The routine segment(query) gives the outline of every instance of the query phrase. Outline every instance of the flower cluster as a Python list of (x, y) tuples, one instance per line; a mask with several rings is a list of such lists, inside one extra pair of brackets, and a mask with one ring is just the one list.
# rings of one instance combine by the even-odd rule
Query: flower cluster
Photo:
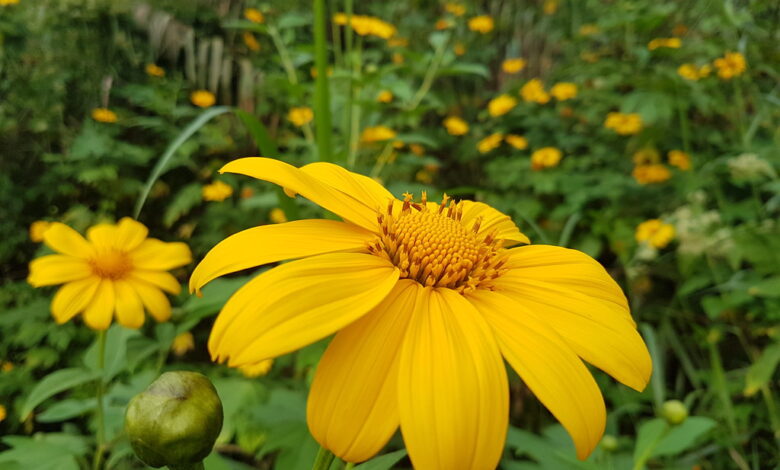
[(636, 113), (631, 113), (609, 112), (603, 125), (607, 128), (614, 130), (617, 134), (624, 135), (629, 135), (636, 134), (641, 131), (643, 127), (643, 123), (640, 115)]
[(637, 227), (635, 233), (635, 239), (641, 243), (646, 243), (655, 248), (661, 249), (665, 247), (674, 239), (675, 233), (674, 226), (657, 219), (652, 219), (641, 223)]

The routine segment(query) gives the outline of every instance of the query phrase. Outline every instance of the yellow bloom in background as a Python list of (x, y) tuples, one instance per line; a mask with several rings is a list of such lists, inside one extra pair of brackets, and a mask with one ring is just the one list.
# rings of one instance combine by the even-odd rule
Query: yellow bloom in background
[(191, 253), (186, 244), (179, 242), (168, 243), (148, 237), (148, 230), (144, 225), (129, 218), (124, 218), (116, 224), (102, 223), (89, 228), (86, 239), (65, 224), (54, 222), (44, 235), (44, 243), (58, 254), (43, 256), (30, 262), (28, 282), (35, 287), (64, 284), (56, 293), (51, 303), (51, 312), (57, 323), (63, 324), (80, 313), (87, 326), (96, 330), (104, 330), (109, 327), (114, 316), (120, 324), (128, 328), (138, 328), (143, 326), (145, 309), (158, 322), (168, 321), (171, 314), (171, 306), (163, 291), (178, 295), (180, 288), (178, 281), (166, 271), (191, 263)]
[(533, 79), (524, 84), (520, 91), (520, 94), (524, 101), (542, 104), (549, 102), (550, 96), (544, 89), (543, 83), (538, 79)]
[(1, 370), (6, 373), (12, 371), (15, 367), (13, 363), (9, 361), (3, 361), (0, 366), (0, 370)]
[(1, 405), (0, 405), (0, 422), (4, 421), (5, 420), (7, 416), (7, 412), (5, 406)]
[(247, 48), (255, 52), (260, 51), (261, 47), (260, 43), (258, 41), (254, 35), (250, 32), (243, 32), (242, 37), (243, 41)]
[(633, 154), (632, 159), (635, 165), (645, 165), (650, 164), (659, 163), (660, 159), (660, 153), (655, 148), (649, 147), (645, 147), (638, 150)]
[(461, 56), (465, 54), (466, 50), (465, 45), (459, 42), (454, 45), (454, 46), (453, 50), (456, 55), (457, 56)]
[(268, 360), (263, 360), (255, 364), (251, 364), (239, 366), (238, 369), (245, 377), (250, 378), (255, 378), (267, 375), (267, 374), (271, 369), (273, 365), (273, 359), (266, 359)]
[(646, 243), (654, 247), (660, 249), (665, 247), (674, 239), (675, 231), (673, 225), (664, 222), (658, 219), (652, 219), (641, 223), (637, 227), (635, 233), (635, 239), (641, 243)]
[(107, 123), (113, 123), (117, 122), (118, 118), (116, 114), (112, 111), (106, 108), (96, 108), (92, 110), (91, 115), (92, 119), (98, 122)]
[(388, 40), (396, 34), (397, 30), (393, 25), (378, 18), (374, 17), (359, 15), (352, 15), (350, 24), (352, 28), (358, 35), (365, 36), (371, 35)]
[(438, 19), (434, 25), (435, 30), (444, 30), (452, 27), (455, 25), (446, 19)]
[(559, 101), (563, 101), (575, 98), (577, 96), (578, 90), (577, 85), (573, 83), (567, 82), (561, 82), (554, 85), (550, 90), (550, 94), (554, 97)]
[(637, 182), (642, 185), (661, 183), (671, 178), (671, 173), (667, 167), (661, 164), (648, 164), (646, 165), (639, 165), (634, 168), (632, 175)]
[(585, 24), (579, 27), (579, 34), (583, 36), (587, 36), (594, 35), (600, 33), (600, 28), (595, 24)]
[(682, 43), (681, 39), (677, 37), (671, 38), (657, 38), (650, 41), (647, 46), (648, 50), (655, 50), (661, 48), (672, 48), (676, 49), (680, 48)]
[(492, 17), (487, 15), (482, 15), (471, 18), (468, 22), (468, 26), (470, 30), (484, 34), (491, 32), (494, 28), (494, 21)]
[(18, 4), (21, 1), (19, 0), (0, 0), (0, 6), (6, 6)]
[(545, 0), (543, 4), (543, 10), (544, 14), (548, 15), (552, 15), (557, 12), (558, 6), (558, 1), (556, 0)]
[(449, 2), (451, 3), (445, 3), (445, 11), (455, 16), (461, 16), (465, 14), (467, 8), (462, 4)]
[(533, 152), (531, 156), (531, 168), (536, 171), (546, 168), (556, 167), (559, 163), (563, 155), (561, 151), (554, 147), (544, 147)]
[(316, 370), (307, 403), (307, 423), (316, 441), (346, 462), (359, 463), (376, 455), (400, 427), (413, 467), (421, 469), (496, 468), (503, 454), (509, 414), (509, 390), (504, 358), (572, 436), (579, 459), (585, 459), (598, 444), (605, 428), (606, 414), (603, 398), (583, 359), (637, 390), (645, 389), (652, 370), (651, 359), (631, 317), (627, 302), (619, 286), (599, 263), (578, 250), (530, 244), (508, 216), (483, 203), (467, 201), (428, 202), (425, 193), (416, 202), (409, 193), (400, 201), (374, 180), (322, 161), (297, 168), (270, 158), (242, 158), (229, 163), (220, 171), (256, 177), (292, 190), (345, 220), (303, 220), (251, 228), (229, 237), (213, 248), (193, 272), (189, 287), (196, 292), (213, 279), (240, 270), (294, 258), (253, 277), (230, 298), (217, 317), (208, 344), (213, 359), (233, 367), (247, 366), (291, 352), (335, 333)]
[(365, 143), (370, 143), (384, 141), (392, 139), (396, 137), (396, 132), (389, 128), (385, 126), (379, 126), (369, 127), (364, 130), (361, 135), (360, 140)]
[(377, 101), (383, 103), (389, 103), (393, 101), (394, 96), (392, 92), (388, 90), (382, 90), (377, 96)]
[(388, 46), (393, 47), (407, 47), (409, 43), (408, 39), (406, 38), (395, 36), (387, 40), (387, 42)]
[(694, 64), (687, 63), (679, 66), (677, 70), (678, 75), (687, 80), (696, 81), (701, 78), (699, 74), (699, 68)]
[(736, 76), (742, 75), (746, 69), (746, 61), (743, 55), (737, 52), (727, 52), (723, 57), (716, 59), (713, 63), (717, 70), (718, 77), (724, 80), (729, 80)]
[(248, 20), (252, 22), (260, 24), (264, 22), (265, 18), (262, 12), (255, 8), (248, 8), (244, 10), (244, 17)]
[(469, 130), (469, 125), (462, 118), (455, 116), (448, 116), (443, 122), (443, 124), (449, 134), (454, 136), (458, 136), (465, 135)]
[(405, 62), (405, 58), (404, 57), (401, 53), (396, 52), (392, 54), (392, 62), (397, 65), (403, 64)]
[(347, 24), (348, 22), (348, 17), (349, 16), (344, 13), (339, 12), (334, 14), (333, 13), (332, 20), (335, 24), (343, 26)]
[(203, 186), (202, 191), (202, 197), (204, 201), (209, 201), (218, 202), (223, 201), (233, 194), (233, 189), (230, 185), (218, 180), (210, 184)]
[(477, 144), (477, 148), (479, 152), (483, 154), (491, 151), (499, 147), (503, 139), (503, 134), (499, 133), (494, 133), (480, 140)]
[(274, 223), (278, 224), (287, 222), (288, 220), (284, 211), (280, 208), (275, 208), (270, 211), (269, 215), (269, 219)]
[(165, 70), (161, 67), (153, 63), (148, 63), (145, 67), (145, 71), (149, 76), (156, 77), (165, 77)]
[(409, 148), (412, 153), (417, 156), (423, 156), (425, 153), (425, 149), (422, 145), (418, 144), (411, 144), (410, 143)]
[(709, 64), (706, 64), (699, 67), (699, 74), (700, 78), (704, 78), (710, 75), (712, 68)]
[(690, 156), (686, 152), (679, 150), (672, 150), (668, 152), (667, 156), (669, 164), (681, 170), (686, 171), (691, 169)]
[(44, 234), (52, 224), (52, 222), (41, 220), (39, 220), (32, 223), (29, 228), (29, 236), (31, 240), (36, 243), (40, 243), (44, 240), (43, 236)]
[(526, 61), (522, 58), (511, 58), (505, 59), (502, 63), (502, 69), (505, 73), (512, 74), (518, 73), (526, 67)]
[(301, 127), (307, 124), (313, 120), (314, 116), (313, 110), (308, 107), (294, 107), (288, 112), (287, 119), (297, 127)]
[(513, 134), (505, 136), (505, 140), (508, 144), (517, 149), (522, 150), (526, 149), (528, 146), (528, 142), (525, 137)]
[(497, 97), (490, 100), (488, 104), (488, 111), (491, 116), (496, 117), (501, 116), (507, 113), (513, 109), (517, 104), (517, 100), (513, 97), (506, 94), (502, 94)]
[(172, 352), (178, 357), (185, 355), (189, 351), (194, 350), (194, 338), (191, 332), (185, 332), (176, 336), (173, 341), (171, 347)]
[(209, 91), (205, 90), (196, 90), (190, 94), (190, 99), (193, 104), (199, 107), (204, 108), (210, 107), (214, 105), (216, 101), (215, 95)]
[(433, 176), (431, 173), (424, 169), (417, 171), (415, 175), (415, 180), (423, 184), (430, 185), (433, 181)]
[(609, 129), (613, 130), (620, 135), (630, 135), (635, 134), (641, 131), (643, 127), (643, 123), (640, 115), (636, 113), (631, 113), (609, 112), (605, 120), (604, 126)]

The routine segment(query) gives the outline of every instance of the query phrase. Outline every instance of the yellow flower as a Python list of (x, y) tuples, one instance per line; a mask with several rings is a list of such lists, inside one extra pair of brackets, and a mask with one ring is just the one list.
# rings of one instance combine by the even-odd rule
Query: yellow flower
[(634, 168), (632, 175), (637, 182), (642, 185), (660, 183), (666, 181), (671, 178), (671, 173), (667, 167), (661, 164), (649, 164), (645, 165), (639, 165)]
[(264, 376), (270, 371), (273, 365), (273, 359), (266, 359), (253, 364), (242, 365), (237, 368), (245, 377), (250, 378), (255, 378), (259, 377)]
[(383, 103), (391, 103), (394, 97), (392, 92), (388, 90), (382, 90), (377, 96), (377, 101)]
[(284, 211), (280, 208), (273, 208), (269, 214), (269, 218), (273, 223), (278, 224), (287, 222), (288, 220)]
[(484, 138), (477, 143), (477, 148), (479, 152), (483, 154), (491, 151), (499, 147), (503, 139), (503, 134), (499, 133), (494, 133)]
[[(1, 405), (0, 405), (0, 422), (4, 421), (5, 420), (7, 416), (7, 412), (5, 406)], [(8, 1), (6, 0), (0, 0), (1, 1)]]
[(44, 234), (44, 243), (57, 253), (37, 258), (30, 263), (28, 281), (34, 287), (64, 284), (55, 294), (51, 304), (51, 311), (57, 323), (63, 324), (80, 313), (86, 325), (93, 329), (104, 330), (109, 327), (114, 315), (120, 324), (128, 328), (139, 328), (145, 322), (144, 309), (158, 322), (167, 321), (171, 314), (171, 306), (163, 291), (176, 295), (181, 290), (178, 281), (166, 271), (191, 263), (191, 253), (186, 244), (178, 242), (168, 243), (147, 237), (148, 231), (144, 225), (129, 218), (124, 218), (117, 224), (102, 223), (89, 228), (86, 239), (65, 224), (54, 222)]
[(617, 133), (621, 135), (628, 135), (635, 134), (642, 130), (643, 125), (642, 120), (640, 115), (635, 113), (631, 113), (609, 112), (605, 121), (604, 126), (615, 131)]
[(177, 335), (174, 339), (171, 346), (172, 351), (176, 356), (180, 357), (184, 355), (189, 351), (194, 349), (194, 338), (191, 332), (185, 332), (184, 333)]
[[(316, 67), (311, 67), (310, 69), (310, 73), (311, 77), (316, 79), (318, 75), (318, 72)], [(329, 77), (333, 75), (333, 67), (329, 65), (326, 69), (326, 75)]]
[(398, 36), (388, 39), (387, 42), (388, 46), (393, 47), (407, 47), (408, 45), (408, 40), (407, 38), (397, 37)]
[(362, 133), (360, 138), (361, 142), (368, 143), (378, 142), (383, 141), (389, 140), (395, 138), (396, 132), (389, 128), (385, 126), (379, 126), (369, 127), (365, 129)]
[(696, 81), (700, 79), (698, 67), (694, 64), (687, 63), (679, 66), (677, 70), (678, 75), (687, 80)]
[(261, 47), (260, 43), (258, 41), (254, 35), (250, 32), (243, 32), (242, 37), (243, 41), (247, 48), (254, 52), (260, 51)]
[(218, 180), (210, 184), (203, 186), (202, 191), (202, 197), (204, 201), (213, 201), (218, 202), (223, 201), (233, 194), (233, 189), (230, 185)]
[(669, 164), (678, 168), (681, 170), (686, 171), (691, 169), (691, 164), (689, 155), (685, 152), (680, 150), (672, 150), (668, 152), (667, 156)]
[(699, 68), (699, 74), (700, 78), (704, 78), (710, 75), (712, 68), (710, 65), (707, 64), (703, 65)]
[(660, 48), (672, 48), (677, 49), (681, 47), (681, 39), (677, 37), (671, 38), (657, 38), (650, 41), (647, 46), (648, 50), (654, 50)]
[(660, 249), (666, 247), (674, 238), (675, 234), (675, 230), (673, 226), (658, 219), (652, 219), (641, 223), (637, 227), (635, 233), (635, 239), (641, 243), (646, 243), (654, 247)]
[(193, 273), (189, 287), (196, 292), (214, 278), (248, 268), (291, 259), (254, 277), (229, 299), (217, 317), (208, 343), (212, 358), (235, 368), (278, 357), (335, 334), (317, 367), (307, 403), (307, 423), (316, 441), (345, 461), (355, 463), (374, 457), (400, 428), (413, 467), (420, 469), (494, 469), (503, 455), (508, 422), (509, 388), (502, 356), (574, 438), (578, 458), (585, 459), (601, 440), (606, 414), (603, 398), (582, 358), (634, 389), (644, 390), (652, 370), (651, 359), (631, 317), (627, 301), (619, 286), (599, 263), (578, 250), (530, 244), (509, 217), (483, 203), (469, 201), (429, 203), (424, 193), (418, 202), (408, 193), (401, 202), (374, 180), (322, 161), (297, 168), (270, 158), (242, 158), (229, 163), (220, 171), (248, 175), (287, 187), (345, 220), (298, 220), (286, 224), (255, 227), (229, 237), (211, 250)]
[(583, 36), (588, 36), (597, 34), (600, 32), (600, 28), (597, 25), (593, 24), (583, 24), (579, 29), (579, 34)]
[(248, 20), (252, 22), (260, 24), (264, 22), (264, 16), (262, 12), (255, 8), (248, 8), (244, 10), (244, 17)]
[(519, 72), (525, 68), (526, 62), (523, 58), (510, 58), (502, 61), (502, 70), (506, 73), (510, 74), (514, 74)]
[(6, 373), (12, 371), (15, 367), (13, 363), (9, 361), (3, 361), (1, 362), (0, 363), (0, 370), (1, 370)]
[(488, 105), (488, 111), (491, 116), (496, 117), (501, 116), (507, 113), (513, 109), (517, 104), (517, 100), (513, 97), (506, 94), (502, 94), (495, 98), (491, 99)]
[(314, 117), (313, 110), (308, 107), (292, 107), (288, 113), (287, 119), (297, 127), (301, 127), (307, 124), (312, 121)]
[(469, 125), (462, 118), (455, 116), (448, 116), (443, 122), (443, 124), (449, 134), (454, 136), (458, 136), (465, 135), (469, 130)]
[(387, 40), (394, 36), (397, 31), (393, 25), (375, 17), (359, 15), (353, 15), (351, 18), (351, 27), (358, 35), (365, 36), (373, 35)]
[(410, 143), (409, 148), (412, 153), (417, 156), (423, 156), (425, 153), (425, 149), (422, 145), (418, 144), (411, 144)]
[(112, 111), (106, 108), (94, 108), (91, 113), (92, 119), (98, 122), (109, 123), (113, 123), (117, 122), (118, 118), (116, 114)]
[(431, 173), (426, 170), (423, 169), (416, 172), (415, 176), (415, 180), (419, 182), (424, 184), (429, 185), (433, 182), (433, 175), (431, 175)]
[(724, 80), (729, 80), (744, 73), (746, 69), (746, 61), (743, 55), (737, 52), (728, 52), (721, 58), (715, 59), (714, 65), (717, 69), (718, 77)]
[(531, 156), (531, 168), (536, 171), (557, 166), (559, 163), (563, 155), (561, 151), (554, 147), (544, 147), (533, 152)]
[(460, 16), (464, 15), (466, 11), (466, 7), (464, 5), (457, 3), (445, 3), (445, 11), (455, 16)]
[(149, 76), (158, 77), (165, 77), (165, 70), (161, 67), (153, 63), (148, 63), (145, 67), (145, 71)]
[(505, 136), (505, 140), (508, 144), (517, 149), (522, 150), (526, 149), (528, 146), (528, 142), (525, 137), (513, 134)]
[(520, 94), (524, 101), (529, 102), (535, 102), (541, 104), (549, 103), (550, 95), (545, 91), (541, 80), (537, 79), (533, 79), (524, 84), (520, 91)]
[(452, 27), (453, 25), (449, 20), (445, 19), (440, 19), (438, 20), (437, 20), (434, 26), (435, 29), (441, 31), (439, 30), (444, 30)]
[(214, 94), (209, 91), (205, 90), (196, 90), (190, 94), (190, 99), (193, 104), (199, 107), (204, 108), (210, 107), (215, 104), (216, 98)]
[(392, 54), (392, 62), (397, 65), (403, 64), (405, 62), (405, 58), (404, 57), (401, 53), (396, 52)]
[(348, 16), (344, 13), (338, 12), (340, 13), (335, 13), (332, 17), (332, 21), (336, 24), (342, 26), (347, 24), (348, 22)]
[(41, 220), (39, 220), (32, 223), (29, 228), (29, 236), (31, 240), (36, 243), (40, 243), (44, 240), (43, 236), (46, 231), (51, 226), (52, 222)]
[(554, 97), (559, 101), (563, 101), (575, 98), (577, 95), (578, 89), (576, 84), (567, 82), (561, 82), (554, 85), (550, 90), (550, 94)]
[(457, 42), (454, 46), (453, 48), (454, 52), (457, 56), (461, 56), (465, 54), (466, 50), (465, 45), (460, 42)]
[(543, 4), (543, 12), (547, 15), (551, 15), (555, 13), (557, 11), (558, 7), (558, 1), (556, 0), (545, 0)]
[(646, 147), (638, 150), (633, 154), (632, 159), (636, 166), (643, 165), (654, 164), (659, 163), (660, 157), (660, 153), (654, 148), (650, 147)]
[(487, 15), (482, 15), (471, 18), (468, 22), (468, 26), (470, 30), (484, 34), (491, 32), (494, 28), (494, 21), (492, 17)]
[[(21, 1), (19, 0), (0, 0), (0, 6), (5, 6), (18, 4)], [(0, 421), (2, 421), (1, 418)]]

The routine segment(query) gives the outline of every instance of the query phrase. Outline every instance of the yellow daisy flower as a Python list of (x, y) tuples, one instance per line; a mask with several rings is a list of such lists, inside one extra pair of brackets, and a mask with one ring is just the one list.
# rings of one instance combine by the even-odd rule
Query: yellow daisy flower
[(550, 100), (550, 95), (544, 90), (544, 86), (541, 80), (535, 78), (529, 81), (521, 87), (520, 94), (523, 100), (527, 102), (534, 102), (540, 104), (547, 104)]
[(634, 168), (632, 175), (637, 182), (642, 185), (661, 183), (670, 179), (672, 175), (669, 169), (665, 166), (661, 164), (647, 164), (643, 165), (639, 165)]
[(5, 420), (7, 416), (7, 412), (5, 406), (1, 405), (0, 405), (0, 422), (4, 421)]
[(503, 134), (499, 133), (494, 133), (480, 140), (477, 144), (477, 148), (479, 152), (483, 154), (491, 151), (499, 147), (503, 139)]
[(0, 0), (0, 6), (5, 6), (19, 4), (20, 0)]
[(280, 208), (275, 208), (270, 211), (269, 215), (269, 219), (274, 223), (278, 224), (287, 222), (288, 220), (284, 211)]
[(658, 219), (652, 219), (641, 223), (637, 227), (635, 233), (635, 239), (641, 243), (646, 243), (656, 248), (665, 248), (674, 238), (675, 234), (675, 230), (673, 226)]
[(296, 127), (301, 127), (313, 120), (314, 116), (313, 110), (308, 107), (294, 107), (290, 109), (287, 117), (289, 121), (293, 123)]
[(459, 3), (445, 3), (445, 11), (455, 16), (460, 16), (464, 15), (466, 11), (466, 7)]
[(505, 73), (512, 74), (518, 73), (523, 70), (526, 64), (525, 60), (521, 58), (510, 58), (502, 61), (502, 69)]
[(723, 57), (716, 59), (713, 63), (717, 69), (718, 77), (724, 80), (729, 80), (744, 73), (746, 69), (746, 61), (744, 56), (737, 52), (727, 52)]
[(554, 85), (550, 90), (550, 94), (554, 97), (559, 101), (563, 101), (575, 98), (577, 95), (578, 89), (576, 84), (568, 82), (561, 82)]
[(189, 351), (194, 349), (194, 338), (191, 332), (184, 332), (184, 333), (177, 335), (174, 339), (171, 346), (172, 351), (176, 356), (180, 357), (184, 355)]
[(680, 48), (682, 43), (681, 39), (677, 37), (671, 38), (657, 38), (650, 41), (647, 46), (648, 50), (655, 50), (661, 48), (671, 48), (676, 49)]
[(209, 91), (205, 90), (196, 90), (190, 94), (190, 99), (193, 104), (199, 107), (204, 108), (210, 107), (214, 105), (216, 101), (215, 95)]
[(531, 156), (531, 168), (536, 171), (557, 166), (563, 156), (562, 151), (554, 147), (543, 147), (533, 152)]
[(361, 133), (360, 141), (364, 143), (370, 143), (384, 141), (392, 139), (396, 137), (396, 132), (388, 127), (379, 125), (381, 126), (368, 127)]
[(209, 201), (218, 202), (223, 201), (233, 194), (233, 189), (230, 185), (218, 180), (210, 184), (203, 186), (202, 191), (202, 199), (205, 201)]
[(13, 363), (9, 361), (3, 361), (0, 365), (0, 370), (1, 370), (6, 373), (12, 371), (15, 367)]
[(248, 49), (255, 52), (260, 51), (261, 47), (260, 43), (254, 35), (250, 32), (244, 32), (242, 35), (242, 39), (244, 43)]
[(107, 123), (113, 123), (117, 122), (118, 118), (116, 113), (106, 108), (96, 108), (92, 110), (91, 115), (92, 119), (98, 122)]
[(32, 223), (29, 228), (29, 236), (32, 242), (39, 243), (43, 241), (43, 236), (46, 231), (51, 226), (52, 222), (41, 220), (39, 220)]
[(260, 24), (264, 22), (264, 16), (262, 12), (255, 8), (248, 8), (244, 10), (244, 17), (248, 20), (252, 22)]
[(599, 443), (606, 423), (604, 398), (582, 358), (638, 391), (645, 388), (653, 366), (646, 347), (638, 333), (622, 290), (599, 263), (579, 251), (552, 246), (532, 245), (507, 216), (485, 204), (471, 201), (429, 203), (424, 192), (419, 203), (408, 194), (400, 201), (374, 180), (322, 161), (297, 168), (277, 160), (256, 157), (234, 160), (220, 170), (270, 181), (299, 194), (345, 220), (303, 220), (251, 228), (227, 238), (212, 249), (192, 273), (190, 289), (197, 292), (209, 281), (228, 273), (288, 259), (298, 259), (267, 270), (244, 285), (229, 299), (215, 321), (208, 345), (213, 359), (233, 367), (250, 365), (294, 351), (335, 333), (317, 368), (308, 399), (307, 422), (316, 441), (347, 462), (361, 462), (377, 454), (400, 427), (413, 467), (421, 469), (495, 469), (503, 453), (509, 413), (509, 389), (502, 355), (573, 437), (579, 458), (585, 459)]
[(458, 136), (465, 135), (469, 131), (469, 127), (468, 123), (461, 118), (456, 116), (451, 116), (444, 119), (443, 124), (449, 134), (454, 136)]
[(170, 303), (162, 291), (176, 294), (181, 290), (178, 281), (166, 271), (191, 263), (190, 249), (182, 242), (167, 243), (147, 237), (148, 231), (144, 225), (129, 218), (124, 218), (116, 224), (101, 223), (87, 230), (87, 239), (65, 224), (54, 222), (44, 235), (44, 243), (58, 253), (37, 258), (30, 263), (28, 282), (35, 287), (64, 284), (56, 293), (51, 304), (51, 312), (57, 323), (64, 323), (81, 313), (85, 323), (92, 329), (104, 330), (110, 327), (113, 315), (121, 325), (130, 328), (138, 328), (144, 324), (144, 309), (159, 322), (167, 321), (172, 313)]
[(606, 128), (614, 130), (617, 134), (624, 135), (628, 135), (635, 134), (641, 131), (643, 127), (643, 123), (640, 115), (636, 113), (631, 113), (609, 112), (605, 120), (604, 125)]
[(524, 137), (519, 135), (512, 134), (505, 136), (505, 141), (510, 145), (515, 148), (519, 150), (525, 150), (528, 146), (528, 140)]
[(667, 156), (669, 164), (676, 167), (681, 170), (686, 171), (691, 169), (690, 156), (686, 152), (679, 150), (672, 150), (668, 152)]
[(494, 21), (492, 17), (487, 15), (482, 15), (471, 18), (468, 22), (468, 26), (470, 30), (484, 34), (491, 32), (494, 28)]
[(145, 71), (149, 76), (156, 77), (165, 77), (165, 70), (161, 67), (153, 63), (148, 63), (145, 67)]
[(394, 97), (392, 92), (388, 90), (382, 90), (377, 96), (377, 101), (383, 103), (391, 103)]
[(549, 15), (551, 15), (557, 12), (558, 6), (558, 1), (556, 0), (545, 0), (543, 4), (543, 10), (544, 14)]
[(495, 98), (491, 99), (488, 105), (488, 111), (491, 116), (496, 117), (501, 116), (507, 113), (513, 109), (517, 104), (517, 100), (513, 97), (506, 94), (502, 94)]

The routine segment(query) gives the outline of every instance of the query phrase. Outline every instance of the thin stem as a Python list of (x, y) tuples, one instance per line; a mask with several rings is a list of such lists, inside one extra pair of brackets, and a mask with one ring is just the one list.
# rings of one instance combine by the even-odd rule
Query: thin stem
[(432, 85), (442, 61), (449, 39), (448, 37), (447, 40), (441, 41), (427, 70), (420, 88), (407, 108), (407, 110), (414, 110), (420, 103), (430, 89)]
[(329, 81), (327, 72), (328, 62), (328, 55), (326, 37), (326, 15), (325, 0), (314, 0), (314, 16), (315, 64), (317, 72), (315, 94), (315, 104), (316, 142), (318, 150), (318, 160), (323, 161), (331, 161), (331, 141), (332, 127), (330, 110)]
[(352, 470), (354, 468), (355, 464), (351, 462), (347, 462), (347, 463), (344, 470)]
[(335, 457), (333, 453), (321, 446), (311, 470), (328, 470)]
[(103, 401), (104, 389), (104, 372), (105, 362), (106, 330), (101, 330), (98, 334), (98, 369), (99, 373), (98, 377), (96, 393), (97, 405), (96, 410), (97, 430), (97, 434), (96, 438), (97, 444), (92, 466), (93, 470), (100, 470), (105, 444), (104, 399)]
[(387, 143), (378, 157), (376, 162), (373, 168), (370, 173), (370, 177), (374, 178), (378, 177), (384, 167), (390, 158), (392, 154), (393, 146), (393, 141), (388, 141)]
[(360, 87), (355, 85), (353, 79), (361, 74), (362, 70), (362, 38), (359, 37), (352, 57), (354, 61), (350, 81), (350, 98), (348, 107), (350, 111), (349, 144), (347, 162), (347, 169), (353, 169), (356, 163), (360, 128), (361, 109), (357, 99), (360, 93)]

